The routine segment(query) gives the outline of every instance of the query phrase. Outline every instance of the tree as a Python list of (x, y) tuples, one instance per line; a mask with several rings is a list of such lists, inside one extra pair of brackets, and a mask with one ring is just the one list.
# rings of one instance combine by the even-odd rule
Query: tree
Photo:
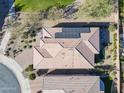
[(110, 15), (112, 11), (113, 7), (113, 5), (111, 4), (113, 4), (112, 0), (86, 0), (86, 3), (83, 9), (84, 9), (85, 12), (89, 15), (95, 17), (105, 17)]

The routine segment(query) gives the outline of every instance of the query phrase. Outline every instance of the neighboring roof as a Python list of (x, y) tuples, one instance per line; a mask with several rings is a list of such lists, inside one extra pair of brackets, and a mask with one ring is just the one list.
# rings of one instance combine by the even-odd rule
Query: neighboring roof
[(71, 76), (59, 76), (55, 75), (53, 76), (45, 76), (43, 80), (42, 88), (42, 92), (45, 93), (105, 93), (102, 91), (100, 91), (100, 78), (97, 76), (74, 76), (75, 75)]
[[(94, 68), (94, 55), (99, 53), (99, 29), (97, 28), (60, 28), (46, 28), (42, 30), (43, 37), (40, 42), (40, 44), (39, 46), (35, 46), (33, 50), (34, 55), (33, 60), (34, 68), (37, 69), (47, 69), (51, 68), (62, 69), (69, 69), (76, 68), (74, 69), (82, 68), (86, 69), (87, 68)], [(55, 37), (56, 33), (59, 33), (59, 36), (62, 34), (64, 36), (60, 37), (56, 36)], [(66, 37), (69, 36), (69, 38)], [(65, 34), (65, 39), (64, 37)], [(75, 35), (76, 33), (76, 37)]]

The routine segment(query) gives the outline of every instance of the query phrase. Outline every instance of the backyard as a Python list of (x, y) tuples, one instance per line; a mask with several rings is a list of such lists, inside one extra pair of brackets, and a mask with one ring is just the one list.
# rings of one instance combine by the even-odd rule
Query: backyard
[(59, 7), (63, 7), (68, 5), (74, 2), (74, 0), (15, 0), (15, 5), (17, 9), (24, 11), (41, 11), (46, 10), (54, 6)]

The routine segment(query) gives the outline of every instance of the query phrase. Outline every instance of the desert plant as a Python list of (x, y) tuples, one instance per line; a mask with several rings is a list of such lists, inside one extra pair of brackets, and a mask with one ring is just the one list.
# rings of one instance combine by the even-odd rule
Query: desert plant
[(95, 17), (104, 17), (108, 16), (112, 13), (113, 5), (113, 0), (86, 0), (86, 3), (83, 9), (88, 15)]
[(33, 68), (33, 64), (29, 65), (25, 70), (26, 71), (33, 71), (34, 69)]
[(29, 76), (30, 81), (31, 80), (35, 80), (36, 76), (35, 73), (31, 73)]
[(111, 24), (108, 29), (110, 31), (115, 31), (117, 28), (117, 24)]

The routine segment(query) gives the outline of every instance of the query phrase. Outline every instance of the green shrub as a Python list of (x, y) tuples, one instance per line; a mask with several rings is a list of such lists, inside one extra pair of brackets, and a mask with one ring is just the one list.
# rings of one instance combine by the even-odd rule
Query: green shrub
[(86, 0), (86, 3), (83, 9), (88, 15), (95, 17), (105, 17), (111, 15), (113, 7), (113, 0)]
[(17, 50), (13, 50), (13, 53), (17, 53)]
[(10, 44), (14, 44), (14, 41), (10, 41)]
[(124, 56), (121, 56), (120, 59), (121, 62), (124, 62)]
[(29, 43), (32, 43), (32, 40), (29, 40)]
[(28, 32), (24, 32), (22, 38), (27, 39), (28, 37), (29, 32), (28, 34)]
[(117, 50), (116, 52), (117, 47), (117, 43), (116, 45), (117, 41), (116, 43), (117, 39), (117, 33), (114, 33), (113, 38), (113, 60), (116, 60), (117, 56)]
[(30, 81), (31, 80), (35, 80), (36, 76), (35, 73), (31, 73), (29, 76)]
[(36, 42), (36, 39), (33, 39), (34, 42)]
[(108, 29), (110, 31), (115, 31), (117, 28), (117, 24), (111, 24)]
[(24, 50), (20, 49), (19, 51), (22, 52)]
[(33, 64), (29, 65), (25, 70), (26, 71), (33, 71), (34, 69), (33, 68)]
[(26, 44), (24, 47), (25, 48), (27, 48)]
[(32, 48), (32, 45), (29, 45), (29, 48)]
[(24, 42), (24, 40), (21, 40), (21, 42)]
[(9, 51), (12, 49), (10, 48), (6, 49)]

